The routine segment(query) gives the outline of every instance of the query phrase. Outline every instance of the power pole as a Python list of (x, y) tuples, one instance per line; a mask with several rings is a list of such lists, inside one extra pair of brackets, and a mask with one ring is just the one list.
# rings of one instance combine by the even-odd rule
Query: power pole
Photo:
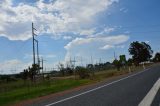
[(100, 65), (102, 62), (100, 57), (99, 62)]
[[(73, 67), (75, 78), (76, 80), (76, 74), (75, 70), (76, 72), (75, 67), (75, 62), (76, 64), (75, 56), (73, 61), (70, 57), (70, 61), (71, 67), (73, 65)], [(72, 64), (72, 63), (73, 63), (73, 64)]]
[(34, 42), (35, 40), (34, 35), (35, 37), (34, 30), (34, 26), (32, 21), (32, 32), (33, 44), (33, 65), (35, 65), (35, 47)]
[(42, 58), (41, 59), (42, 67), (42, 71), (43, 79), (44, 81), (44, 70), (43, 72), (44, 66), (44, 61), (47, 61)]
[(82, 57), (81, 55), (81, 64), (83, 67), (83, 62)]
[(91, 54), (91, 61), (92, 67), (91, 72), (92, 70), (92, 76), (94, 76), (94, 67), (93, 58)]

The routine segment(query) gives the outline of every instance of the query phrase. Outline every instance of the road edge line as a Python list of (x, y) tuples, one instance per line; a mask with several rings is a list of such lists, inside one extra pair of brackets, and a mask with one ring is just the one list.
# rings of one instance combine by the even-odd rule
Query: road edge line
[(54, 102), (44, 106), (51, 106), (65, 101), (69, 100), (73, 98), (78, 97), (85, 94), (92, 92), (105, 87), (113, 84), (121, 81), (135, 76), (145, 72), (150, 69), (146, 69), (143, 71), (141, 71), (134, 74), (128, 76), (120, 79), (118, 80), (116, 80), (114, 81), (103, 85), (90, 90), (83, 92), (73, 96), (71, 96), (67, 98), (62, 99)]
[(150, 90), (147, 94), (139, 104), (138, 106), (151, 106), (152, 103), (157, 93), (160, 88), (160, 78), (159, 78)]

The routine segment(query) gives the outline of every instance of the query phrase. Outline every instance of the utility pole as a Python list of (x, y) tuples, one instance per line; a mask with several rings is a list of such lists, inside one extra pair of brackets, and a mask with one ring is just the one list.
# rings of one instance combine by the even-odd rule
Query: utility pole
[(94, 76), (94, 65), (92, 55), (91, 56), (91, 62), (92, 66), (91, 70), (92, 72), (92, 76)]
[(34, 30), (33, 21), (32, 23), (32, 31), (33, 43), (33, 65), (35, 65), (35, 47), (34, 42), (35, 40), (34, 35), (35, 37)]
[(44, 66), (44, 61), (47, 61), (42, 58), (41, 59), (42, 67), (42, 71), (43, 79), (44, 81), (44, 70), (43, 72)]
[[(70, 61), (71, 67), (73, 65), (73, 67), (75, 78), (76, 80), (76, 73), (75, 70), (76, 72), (75, 67), (75, 62), (76, 64), (75, 56), (73, 61), (70, 56)], [(73, 64), (72, 64), (72, 63), (73, 63)]]
[(81, 55), (81, 64), (83, 67), (83, 62), (82, 57)]
[(100, 57), (99, 62), (100, 65), (102, 62)]

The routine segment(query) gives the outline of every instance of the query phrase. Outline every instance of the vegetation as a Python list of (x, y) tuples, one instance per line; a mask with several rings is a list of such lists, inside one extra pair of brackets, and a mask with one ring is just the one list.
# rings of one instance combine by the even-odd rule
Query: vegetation
[(132, 58), (135, 64), (136, 65), (140, 65), (138, 64), (142, 62), (149, 61), (151, 59), (153, 52), (149, 44), (145, 43), (146, 42), (141, 42), (141, 43), (137, 41), (136, 42), (132, 42), (130, 45), (129, 52), (131, 56), (132, 54)]
[(154, 59), (153, 57), (153, 62), (160, 62), (160, 53), (156, 53)]
[(78, 74), (81, 79), (88, 78), (89, 78), (89, 70), (88, 69), (83, 67), (77, 66), (76, 69), (75, 69), (77, 74)]
[(122, 66), (121, 61), (116, 59), (113, 61), (113, 65), (118, 69), (116, 70), (120, 71), (120, 69)]
[[(110, 78), (110, 77), (122, 75), (130, 72), (128, 70), (127, 68), (123, 70), (119, 71), (113, 68), (109, 70), (99, 71), (96, 72), (94, 76), (94, 79), (92, 79), (87, 75), (89, 75), (88, 70), (87, 70), (83, 67), (77, 67), (79, 71), (78, 75), (83, 77), (78, 79), (74, 79), (74, 77), (68, 77), (54, 78), (49, 80), (45, 79), (44, 81), (42, 80), (37, 80), (36, 83), (35, 83), (28, 79), (27, 81), (26, 79), (26, 83), (22, 82), (24, 81), (19, 79), (19, 80), (6, 83), (1, 83), (0, 90), (0, 106), (7, 105), (19, 102), (20, 101), (38, 97), (62, 91), (73, 88), (83, 85), (89, 84), (105, 80), (106, 78)], [(138, 68), (133, 68), (132, 71), (142, 69), (142, 67), (136, 67)], [(85, 79), (84, 77), (85, 75)]]
[[(61, 63), (58, 64), (59, 71), (54, 70), (49, 73), (43, 74), (45, 73), (40, 73), (39, 70), (41, 69), (39, 65), (35, 64), (30, 67), (19, 74), (11, 75), (0, 75), (0, 106), (19, 102), (20, 101), (46, 95), (53, 93), (62, 91), (73, 88), (79, 86), (97, 82), (101, 81), (107, 78), (116, 76), (121, 75), (142, 69), (141, 62), (150, 61), (152, 56), (153, 51), (152, 50), (150, 46), (144, 42), (139, 42), (137, 41), (130, 44), (129, 52), (132, 57), (127, 60), (125, 55), (121, 55), (120, 54), (119, 59), (115, 59), (111, 64), (110, 62), (95, 64), (88, 64), (86, 67), (78, 66), (75, 67), (73, 64), (69, 64), (65, 65)], [(152, 62), (160, 62), (160, 53), (156, 53), (156, 54), (152, 60), (154, 61)], [(78, 77), (75, 76), (80, 76)]]

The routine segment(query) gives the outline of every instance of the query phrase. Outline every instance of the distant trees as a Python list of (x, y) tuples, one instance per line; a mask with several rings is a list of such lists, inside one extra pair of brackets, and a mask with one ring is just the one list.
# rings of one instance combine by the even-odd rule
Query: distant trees
[(28, 69), (24, 69), (23, 74), (22, 72), (22, 77), (24, 81), (25, 84), (28, 77), (29, 72)]
[(60, 72), (62, 75), (63, 77), (65, 74), (65, 69), (63, 64), (61, 63), (59, 63), (58, 68), (60, 71)]
[(36, 76), (38, 73), (39, 69), (39, 65), (37, 64), (33, 64), (31, 65), (33, 66), (28, 68), (29, 72), (29, 77), (31, 78), (32, 82), (35, 82), (36, 80)]
[(126, 56), (125, 55), (121, 55), (119, 56), (120, 60), (119, 59), (120, 62), (123, 66), (126, 65)]
[(87, 68), (79, 66), (78, 65), (75, 69), (77, 74), (79, 75), (79, 77), (83, 79), (89, 77), (89, 70)]
[(120, 71), (120, 69), (122, 66), (122, 64), (120, 60), (115, 59), (113, 62), (113, 65), (118, 69), (116, 70)]
[(160, 53), (156, 53), (153, 59), (153, 62), (160, 62)]
[(130, 44), (129, 51), (130, 55), (132, 55), (132, 58), (135, 64), (135, 65), (139, 65), (139, 63), (147, 61), (149, 61), (152, 56), (153, 52), (150, 45), (144, 42), (140, 42), (136, 41), (137, 42), (133, 42)]
[(133, 59), (129, 58), (127, 62), (127, 64), (129, 67), (132, 66), (133, 62)]

